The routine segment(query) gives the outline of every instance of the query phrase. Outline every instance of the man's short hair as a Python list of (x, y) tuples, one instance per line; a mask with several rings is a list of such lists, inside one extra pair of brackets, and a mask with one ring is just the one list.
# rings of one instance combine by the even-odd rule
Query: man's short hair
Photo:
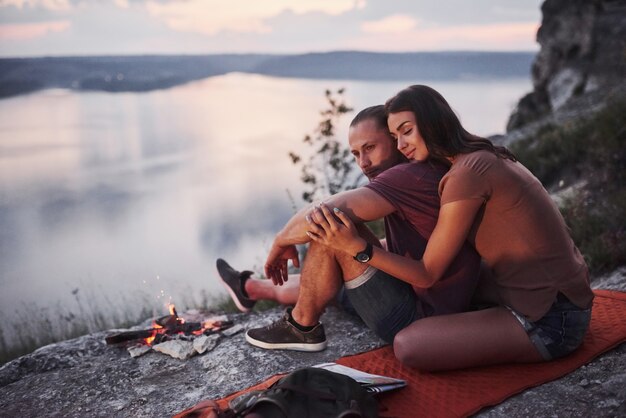
[(373, 120), (378, 128), (388, 133), (387, 119), (387, 115), (385, 109), (383, 105), (376, 105), (374, 106), (368, 107), (360, 111), (354, 118), (350, 124), (350, 127), (353, 127), (362, 122), (368, 120)]

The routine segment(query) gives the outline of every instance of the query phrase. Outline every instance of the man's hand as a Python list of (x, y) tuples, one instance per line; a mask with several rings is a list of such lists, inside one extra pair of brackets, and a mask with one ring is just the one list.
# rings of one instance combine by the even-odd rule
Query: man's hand
[(264, 268), (266, 277), (272, 280), (273, 284), (281, 286), (288, 280), (288, 260), (291, 260), (293, 265), (298, 268), (300, 266), (297, 248), (293, 245), (283, 246), (278, 246), (275, 240), (271, 249), (265, 264), (265, 268)]

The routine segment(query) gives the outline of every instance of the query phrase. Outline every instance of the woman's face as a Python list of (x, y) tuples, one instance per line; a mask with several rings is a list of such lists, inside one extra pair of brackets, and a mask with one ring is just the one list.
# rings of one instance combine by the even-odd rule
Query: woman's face
[(410, 160), (416, 160), (420, 161), (428, 159), (429, 153), (425, 143), (420, 133), (413, 112), (406, 111), (395, 113), (390, 113), (388, 117), (388, 127), (392, 136), (397, 139), (397, 149), (401, 152)]

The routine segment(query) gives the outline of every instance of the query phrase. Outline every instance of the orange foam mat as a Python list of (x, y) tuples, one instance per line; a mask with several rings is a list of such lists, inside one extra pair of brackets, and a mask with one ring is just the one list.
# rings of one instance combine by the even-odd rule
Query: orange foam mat
[[(606, 290), (596, 290), (590, 328), (580, 348), (567, 357), (546, 363), (526, 364), (511, 364), (482, 367), (453, 371), (431, 373), (423, 372), (402, 366), (394, 357), (392, 349), (388, 346), (368, 352), (338, 359), (337, 363), (375, 374), (386, 375), (407, 380), (407, 387), (378, 396), (382, 415), (388, 417), (411, 417), (418, 416), (441, 417), (460, 417), (470, 415), (485, 407), (495, 405), (511, 396), (524, 390), (561, 377), (587, 363), (600, 354), (626, 341), (626, 293)], [(282, 375), (277, 375), (255, 386), (230, 395), (217, 401), (221, 408), (226, 407), (229, 399), (249, 390), (266, 388)], [(208, 412), (201, 407), (192, 412), (193, 407), (184, 411), (176, 417), (208, 416)]]

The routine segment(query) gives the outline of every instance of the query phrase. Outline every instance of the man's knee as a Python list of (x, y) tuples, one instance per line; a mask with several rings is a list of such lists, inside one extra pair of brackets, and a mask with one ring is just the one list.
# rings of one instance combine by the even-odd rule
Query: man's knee
[(305, 262), (317, 264), (315, 260), (326, 260), (331, 259), (335, 262), (341, 271), (341, 274), (344, 281), (351, 280), (359, 276), (367, 269), (368, 265), (359, 262), (354, 259), (353, 255), (347, 253), (343, 251), (333, 249), (329, 247), (315, 242), (311, 242), (307, 251), (306, 260)]
[(331, 248), (327, 246), (311, 241), (309, 244), (306, 257), (330, 257), (335, 258), (338, 251)]

